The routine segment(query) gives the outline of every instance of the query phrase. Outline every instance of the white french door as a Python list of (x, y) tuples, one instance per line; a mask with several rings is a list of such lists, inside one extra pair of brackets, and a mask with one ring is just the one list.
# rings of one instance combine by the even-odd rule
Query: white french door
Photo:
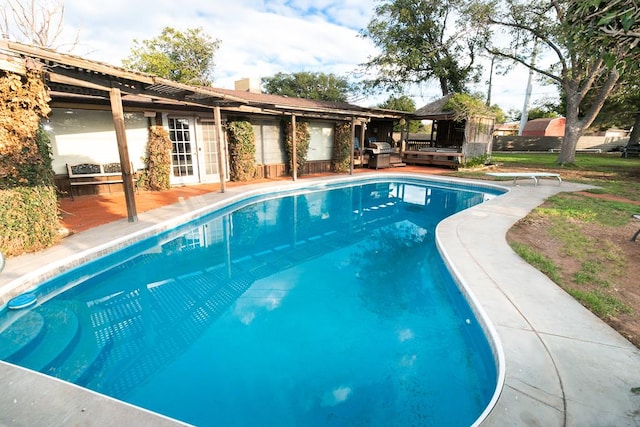
[(216, 134), (216, 129), (215, 122), (208, 120), (201, 120), (198, 125), (200, 132), (200, 142), (198, 150), (198, 161), (200, 166), (201, 180), (203, 182), (220, 182), (219, 170), (220, 172), (218, 156), (219, 146)]
[(186, 118), (168, 118), (168, 123), (169, 135), (172, 142), (172, 169), (171, 184), (190, 184), (199, 182), (198, 169), (198, 165), (195, 158), (196, 149), (196, 145), (193, 120)]

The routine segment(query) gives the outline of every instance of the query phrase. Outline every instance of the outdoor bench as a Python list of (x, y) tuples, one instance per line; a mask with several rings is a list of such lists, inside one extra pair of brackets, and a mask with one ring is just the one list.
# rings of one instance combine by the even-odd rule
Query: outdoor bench
[(110, 184), (123, 184), (122, 172), (120, 163), (95, 164), (91, 163), (84, 163), (75, 165), (66, 165), (71, 189), (70, 193), (73, 200), (74, 197), (74, 188), (81, 186), (85, 186), (89, 185), (94, 186), (107, 185), (111, 193)]
[(437, 165), (447, 166), (455, 169), (459, 166), (460, 158), (463, 157), (463, 153), (451, 151), (439, 151), (405, 150), (403, 154), (403, 160), (405, 163), (414, 164)]
[(514, 179), (514, 186), (516, 183), (518, 178), (529, 178), (534, 180), (534, 185), (537, 186), (538, 184), (538, 178), (547, 177), (552, 178), (556, 178), (558, 181), (558, 185), (562, 184), (562, 179), (558, 173), (538, 172), (515, 172), (501, 173), (496, 172), (492, 173), (485, 173), (488, 175), (496, 177), (509, 177)]
[(622, 157), (624, 158), (635, 157), (639, 157), (640, 155), (640, 145), (638, 144), (632, 144), (634, 145), (624, 147), (622, 151)]

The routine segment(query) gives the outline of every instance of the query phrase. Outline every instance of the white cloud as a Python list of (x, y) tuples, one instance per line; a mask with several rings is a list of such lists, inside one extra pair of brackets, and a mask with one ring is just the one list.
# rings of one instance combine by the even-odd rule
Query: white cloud
[[(156, 37), (167, 26), (182, 30), (199, 27), (212, 37), (222, 41), (215, 58), (214, 81), (218, 87), (232, 88), (234, 81), (245, 77), (256, 78), (267, 77), (279, 72), (313, 71), (348, 75), (377, 51), (371, 42), (359, 36), (359, 32), (370, 20), (375, 4), (369, 0), (246, 0), (222, 1), (183, 0), (179, 2), (164, 0), (147, 1), (110, 0), (107, 7), (98, 7), (85, 0), (65, 0), (65, 32), (68, 40), (79, 30), (80, 46), (72, 53), (119, 66), (129, 54), (135, 38), (140, 41)], [(526, 85), (527, 73), (524, 69), (505, 76), (493, 75), (492, 103), (497, 103), (505, 109), (522, 107)], [(440, 97), (438, 84), (428, 84), (410, 94), (418, 107)], [(361, 101), (362, 105), (374, 105), (387, 98), (384, 96)], [(486, 94), (486, 83), (476, 88)], [(535, 90), (532, 100), (537, 99)]]

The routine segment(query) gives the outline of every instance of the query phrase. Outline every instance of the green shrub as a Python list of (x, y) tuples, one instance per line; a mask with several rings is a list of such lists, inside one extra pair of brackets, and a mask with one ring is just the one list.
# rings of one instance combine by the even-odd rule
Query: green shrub
[(255, 136), (252, 125), (248, 120), (236, 119), (229, 119), (226, 126), (229, 154), (230, 173), (230, 181), (247, 181), (252, 179), (256, 176), (255, 153)]
[(8, 189), (0, 190), (0, 249), (6, 256), (13, 256), (28, 252), (32, 252), (40, 250), (57, 243), (59, 239), (59, 219), (57, 198), (55, 186), (43, 186), (19, 187)]
[(456, 93), (449, 98), (443, 107), (443, 111), (452, 111), (454, 114), (454, 121), (460, 121), (467, 120), (475, 115), (495, 117), (495, 112), (489, 107), (477, 96), (461, 93)]
[(486, 165), (489, 162), (490, 158), (488, 154), (482, 154), (484, 155), (477, 156), (469, 159), (464, 163), (464, 167), (469, 168), (473, 168)]

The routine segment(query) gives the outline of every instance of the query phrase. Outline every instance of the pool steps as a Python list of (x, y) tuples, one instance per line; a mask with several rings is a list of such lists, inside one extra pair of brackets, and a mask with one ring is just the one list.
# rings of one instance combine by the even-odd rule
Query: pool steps
[(11, 324), (11, 328), (6, 329), (0, 333), (0, 360), (19, 360), (24, 354), (28, 353), (41, 336), (43, 334), (45, 321), (43, 317), (40, 313), (32, 311), (26, 311), (24, 312), (18, 312), (14, 313), (15, 321)]
[[(93, 332), (88, 328), (80, 328), (81, 322), (88, 320), (88, 314), (78, 302), (69, 301), (52, 303), (46, 306), (40, 306), (28, 311), (16, 315), (16, 320), (10, 329), (5, 329), (0, 335), (0, 355), (4, 360), (72, 382), (81, 383), (81, 378), (98, 361), (106, 346), (96, 342)], [(20, 337), (15, 340), (15, 334)]]

